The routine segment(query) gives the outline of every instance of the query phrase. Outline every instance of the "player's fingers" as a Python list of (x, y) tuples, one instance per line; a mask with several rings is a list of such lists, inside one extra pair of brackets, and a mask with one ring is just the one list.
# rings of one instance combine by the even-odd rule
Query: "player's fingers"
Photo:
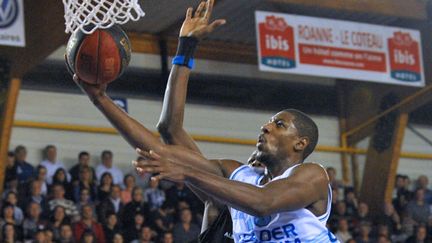
[(197, 8), (196, 13), (195, 11), (194, 17), (199, 17), (197, 18), (201, 17), (201, 15), (206, 3), (205, 2), (201, 2)]
[(146, 151), (139, 149), (141, 148), (136, 148), (136, 152), (141, 156), (145, 158), (149, 158), (150, 154)]
[(136, 167), (144, 168), (149, 167), (156, 167), (160, 166), (160, 163), (156, 161), (150, 160), (142, 160), (140, 161), (132, 161), (133, 166)]
[(214, 2), (214, 0), (207, 0), (206, 6), (206, 10), (204, 14), (204, 18), (208, 19), (206, 20), (210, 19), (213, 8)]
[(143, 175), (145, 173), (144, 169), (137, 167), (135, 168), (136, 172), (140, 175)]
[(158, 181), (165, 179), (166, 175), (163, 173), (161, 173), (157, 175), (151, 177), (151, 180)]
[(189, 7), (186, 12), (186, 20), (188, 20), (192, 18), (193, 10), (193, 8), (191, 7)]
[(152, 150), (149, 151), (150, 158), (156, 160), (160, 160), (161, 158), (161, 156), (154, 151)]
[(224, 19), (219, 19), (214, 21), (208, 26), (207, 31), (210, 32), (211, 32), (218, 27), (225, 24), (226, 22), (226, 20)]
[(163, 168), (156, 166), (143, 166), (145, 167), (141, 167), (139, 168), (143, 169), (144, 172), (149, 173), (161, 173), (163, 170)]

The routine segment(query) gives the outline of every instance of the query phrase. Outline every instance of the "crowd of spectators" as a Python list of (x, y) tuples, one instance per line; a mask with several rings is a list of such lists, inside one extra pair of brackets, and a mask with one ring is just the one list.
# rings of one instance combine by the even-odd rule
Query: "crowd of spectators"
[[(203, 206), (197, 197), (183, 184), (175, 184), (163, 181), (160, 183), (149, 179), (149, 175), (140, 176), (132, 170), (127, 174), (114, 165), (112, 152), (108, 150), (102, 151), (99, 164), (93, 169), (91, 155), (84, 150), (77, 155), (77, 163), (67, 168), (57, 157), (57, 148), (51, 144), (44, 148), (44, 160), (38, 163), (28, 163), (26, 147), (20, 145), (8, 154), (0, 215), (0, 242), (38, 242), (42, 243), (58, 242), (62, 243), (73, 242), (112, 242), (119, 243), (123, 242), (144, 243), (152, 242), (177, 243), (189, 242), (198, 236), (202, 220)], [(384, 204), (381, 212), (372, 216), (366, 203), (358, 200), (355, 190), (336, 179), (336, 169), (327, 168), (332, 187), (332, 211), (327, 225), (342, 243), (386, 243), (390, 242), (399, 243), (421, 243), (432, 242), (432, 218), (431, 214), (432, 192), (428, 187), (428, 177), (420, 176), (414, 182), (406, 175), (398, 175), (396, 179), (393, 202)], [(216, 217), (218, 213), (214, 208), (208, 213)]]
[(202, 218), (203, 205), (189, 189), (182, 184), (174, 184), (166, 182), (160, 183), (149, 179), (149, 175), (140, 176), (131, 169), (131, 173), (124, 175), (124, 172), (113, 164), (113, 152), (106, 150), (101, 153), (100, 163), (93, 169), (90, 154), (85, 151), (80, 152), (77, 159), (77, 163), (67, 168), (64, 163), (57, 159), (57, 148), (51, 144), (44, 148), (44, 159), (39, 164), (27, 162), (27, 151), (25, 147), (20, 145), (8, 154), (0, 215), (0, 242), (8, 243), (17, 242), (38, 242), (42, 243), (58, 242), (62, 243), (95, 242), (99, 243), (110, 242), (120, 243), (125, 242), (141, 243), (156, 242), (168, 243), (173, 242), (189, 242), (199, 235)]
[(342, 243), (364, 243), (368, 242), (375, 243), (428, 243), (432, 242), (432, 216), (431, 212), (432, 202), (432, 192), (428, 187), (428, 177), (424, 175), (420, 176), (413, 181), (407, 175), (397, 175), (392, 202), (384, 203), (381, 211), (372, 216), (369, 210), (368, 204), (359, 200), (353, 188), (345, 185), (336, 179), (336, 170), (333, 168), (326, 168), (332, 185), (332, 212), (327, 225)]

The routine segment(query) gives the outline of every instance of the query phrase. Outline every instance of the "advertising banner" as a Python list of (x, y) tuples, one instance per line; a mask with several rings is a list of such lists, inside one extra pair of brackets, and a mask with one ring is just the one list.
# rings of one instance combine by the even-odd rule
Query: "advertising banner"
[(0, 45), (14, 46), (25, 47), (25, 39), (24, 16), (24, 7), (23, 0), (0, 0)]
[(358, 23), (354, 22), (276, 13), (257, 11), (255, 15), (256, 19), (259, 70), (264, 71), (299, 74), (357, 80), (394, 84), (416, 86), (420, 87), (425, 85), (421, 47), (421, 36), (418, 30)]

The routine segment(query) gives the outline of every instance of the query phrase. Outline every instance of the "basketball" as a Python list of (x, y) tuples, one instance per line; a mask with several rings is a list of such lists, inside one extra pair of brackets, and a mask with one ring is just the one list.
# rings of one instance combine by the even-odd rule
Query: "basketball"
[(66, 64), (71, 72), (75, 73), (80, 79), (88, 83), (95, 84), (102, 84), (111, 82), (118, 78), (125, 70), (129, 63), (131, 55), (131, 47), (130, 42), (125, 32), (119, 27), (119, 26), (115, 25), (107, 29), (97, 29), (92, 33), (88, 35), (79, 30), (72, 34), (68, 42), (66, 50)]

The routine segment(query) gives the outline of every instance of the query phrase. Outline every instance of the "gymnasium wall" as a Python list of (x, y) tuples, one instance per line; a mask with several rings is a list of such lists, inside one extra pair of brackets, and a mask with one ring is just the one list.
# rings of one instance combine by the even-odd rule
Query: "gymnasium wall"
[[(28, 147), (28, 161), (34, 164), (41, 162), (43, 147), (48, 144), (55, 144), (58, 148), (58, 157), (68, 166), (72, 166), (76, 161), (77, 154), (82, 150), (87, 150), (92, 154), (94, 166), (98, 163), (100, 152), (105, 149), (113, 150), (115, 163), (125, 171), (131, 170), (130, 162), (136, 157), (134, 150), (118, 135), (100, 134), (61, 131), (18, 127), (14, 127), (11, 142), (11, 149), (20, 143)], [(15, 120), (88, 125), (104, 127), (110, 127), (109, 123), (89, 101), (86, 96), (81, 95), (40, 91), (22, 90), (19, 96)], [(185, 117), (185, 128), (192, 134), (248, 139), (256, 139), (260, 127), (275, 112), (266, 112), (232, 109), (211, 106), (197, 105), (187, 105)], [(129, 113), (139, 121), (149, 128), (154, 131), (161, 108), (161, 101), (152, 100), (128, 99)], [(255, 147), (251, 146), (199, 142), (199, 146), (204, 154), (209, 158), (230, 158), (245, 161)], [(338, 146), (338, 123), (335, 117), (314, 116), (320, 130), (320, 145)], [(423, 160), (401, 159), (398, 172), (407, 174), (411, 177), (416, 177), (421, 174), (426, 174), (432, 178), (432, 162)], [(430, 147), (407, 129), (402, 151), (429, 153)], [(308, 160), (320, 162), (325, 166), (334, 166), (338, 171), (338, 176), (341, 177), (340, 156), (336, 153), (316, 152)], [(432, 137), (432, 129), (428, 127), (415, 127), (428, 137)], [(367, 147), (368, 141), (360, 143), (360, 147)], [(362, 167), (364, 163), (364, 156), (359, 156)]]

